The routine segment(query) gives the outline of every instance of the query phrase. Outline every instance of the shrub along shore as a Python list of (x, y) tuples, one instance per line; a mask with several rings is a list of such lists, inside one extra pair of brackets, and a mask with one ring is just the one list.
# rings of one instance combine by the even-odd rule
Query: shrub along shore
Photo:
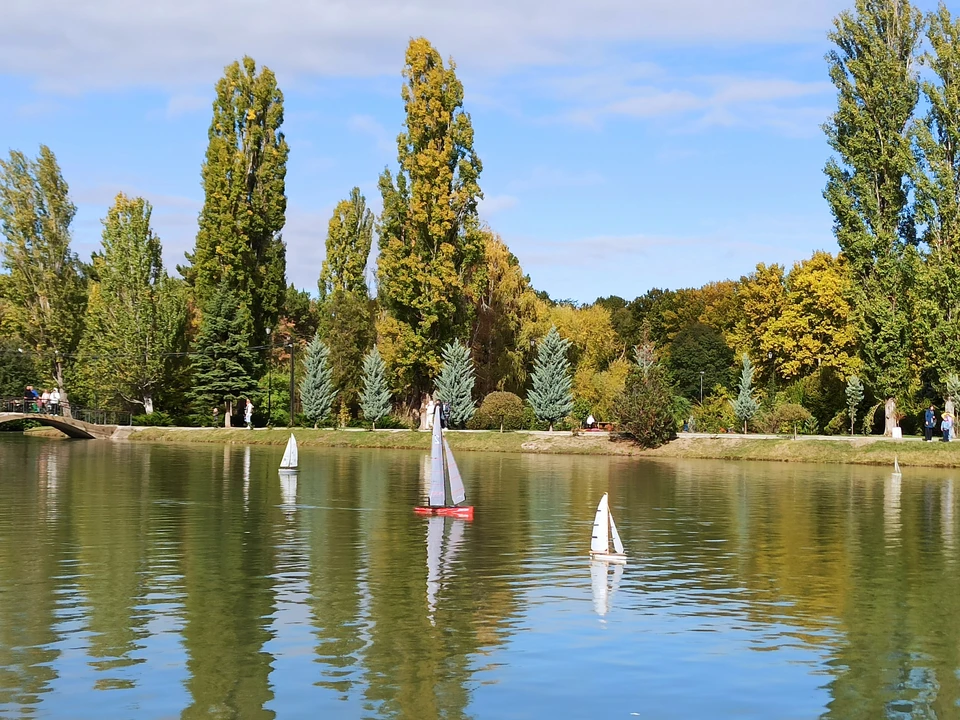
[[(535, 432), (451, 431), (448, 436), (452, 448), (459, 451), (547, 454), (628, 456), (655, 459), (710, 459), (892, 466), (895, 456), (902, 467), (960, 467), (960, 443), (925, 443), (912, 439), (894, 441), (876, 436), (800, 438), (767, 436), (682, 436), (654, 450), (644, 450), (629, 442), (612, 440), (604, 433)], [(287, 428), (260, 429), (120, 428), (117, 438), (134, 442), (266, 445), (284, 446), (291, 431)], [(296, 428), (295, 433), (301, 447), (329, 447), (430, 450), (430, 433), (405, 430), (364, 431)], [(26, 431), (30, 435), (60, 435), (49, 427)]]

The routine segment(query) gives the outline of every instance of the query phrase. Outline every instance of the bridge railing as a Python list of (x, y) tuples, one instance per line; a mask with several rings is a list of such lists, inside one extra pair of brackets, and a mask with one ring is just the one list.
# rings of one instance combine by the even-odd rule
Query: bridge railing
[[(72, 419), (99, 425), (132, 425), (132, 413), (124, 411), (70, 407)], [(29, 414), (63, 416), (63, 404), (52, 405), (23, 398), (1, 398), (0, 403), (0, 412), (8, 412)]]

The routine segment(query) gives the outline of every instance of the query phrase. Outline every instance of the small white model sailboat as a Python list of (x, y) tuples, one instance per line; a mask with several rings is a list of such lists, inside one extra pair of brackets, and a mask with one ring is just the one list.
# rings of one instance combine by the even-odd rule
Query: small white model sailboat
[[(625, 562), (627, 557), (608, 504), (608, 496), (605, 492), (598, 506), (596, 513), (591, 542), (591, 557), (598, 559), (604, 559), (616, 562)], [(612, 537), (614, 552), (610, 552), (610, 541)]]
[(437, 515), (473, 519), (473, 506), (462, 505), (465, 500), (465, 491), (462, 479), (451, 449), (442, 432), (440, 409), (438, 404), (434, 416), (431, 450), (429, 497), (429, 505), (414, 507), (415, 512), (422, 514)]
[(281, 471), (297, 470), (298, 466), (298, 446), (295, 436), (291, 433), (282, 458), (280, 466)]
[(898, 461), (897, 456), (895, 456), (894, 469), (894, 471), (893, 471), (895, 475), (902, 475), (901, 470)]

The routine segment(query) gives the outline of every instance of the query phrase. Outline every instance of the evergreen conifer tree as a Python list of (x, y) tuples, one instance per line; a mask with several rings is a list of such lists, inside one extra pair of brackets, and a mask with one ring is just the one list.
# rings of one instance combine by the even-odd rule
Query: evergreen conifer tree
[(845, 391), (848, 409), (851, 421), (851, 435), (854, 434), (855, 421), (857, 408), (864, 398), (864, 388), (862, 383), (858, 376), (852, 376), (848, 379)]
[(386, 376), (386, 366), (376, 345), (364, 357), (362, 379), (363, 387), (360, 397), (360, 405), (365, 418), (373, 423), (374, 430), (376, 422), (391, 412), (391, 395)]
[(748, 356), (744, 353), (742, 361), (742, 367), (738, 397), (731, 401), (735, 415), (744, 425), (744, 433), (747, 433), (747, 422), (755, 416), (759, 408), (757, 402), (752, 395), (753, 390), (752, 386), (754, 370)]
[(304, 412), (308, 418), (314, 422), (316, 427), (317, 423), (327, 417), (330, 413), (337, 391), (333, 383), (333, 374), (329, 359), (329, 348), (320, 340), (319, 336), (315, 336), (307, 348), (305, 365), (306, 369), (306, 374), (300, 386), (301, 400)]
[(535, 361), (532, 376), (532, 387), (528, 394), (527, 400), (539, 420), (549, 422), (551, 432), (554, 423), (567, 416), (573, 408), (573, 400), (571, 390), (572, 383), (566, 351), (571, 342), (562, 338), (555, 326), (551, 329), (538, 346), (538, 355)]
[(474, 415), (476, 408), (471, 394), (475, 383), (475, 372), (469, 349), (458, 340), (449, 343), (442, 352), (443, 366), (436, 382), (436, 400), (450, 404), (450, 424), (462, 427)]
[(229, 427), (234, 405), (237, 400), (252, 393), (256, 387), (253, 376), (256, 363), (255, 356), (251, 350), (252, 320), (245, 306), (239, 303), (236, 295), (225, 283), (221, 283), (203, 309), (203, 317), (192, 362), (194, 385), (192, 396), (195, 413), (201, 417), (207, 417), (211, 407), (226, 403), (225, 424)]

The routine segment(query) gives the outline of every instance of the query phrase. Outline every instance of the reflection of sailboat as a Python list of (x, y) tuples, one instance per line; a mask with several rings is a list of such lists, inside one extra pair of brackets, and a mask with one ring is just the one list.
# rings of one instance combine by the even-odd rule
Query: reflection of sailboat
[(451, 567), (463, 538), (464, 524), (456, 519), (451, 520), (452, 526), (446, 540), (446, 548), (444, 534), (446, 520), (442, 517), (429, 517), (426, 540), (427, 544), (427, 594), (428, 616), (431, 625), (435, 625), (434, 615), (436, 608), (438, 592), (444, 577), (450, 573)]
[[(610, 610), (610, 601), (618, 588), (624, 569), (624, 563), (594, 558), (591, 562), (591, 572), (593, 603), (595, 612), (602, 617)], [(609, 572), (611, 565), (613, 566), (612, 579), (608, 586)]]
[(281, 471), (280, 476), (282, 497), (284, 506), (291, 508), (296, 505), (297, 486), (298, 474), (294, 471)]
[(473, 506), (464, 506), (465, 494), (462, 478), (449, 445), (442, 433), (439, 405), (435, 411), (431, 450), (429, 506), (418, 506), (414, 508), (417, 513), (472, 519), (473, 515)]
[[(623, 545), (608, 505), (608, 496), (605, 492), (598, 506), (595, 518), (591, 543), (591, 556), (601, 559), (605, 559), (615, 562), (626, 562), (626, 556)], [(610, 553), (610, 543), (611, 535), (615, 552)]]
[(285, 449), (280, 466), (280, 470), (296, 470), (298, 467), (298, 446), (295, 436), (291, 434)]

